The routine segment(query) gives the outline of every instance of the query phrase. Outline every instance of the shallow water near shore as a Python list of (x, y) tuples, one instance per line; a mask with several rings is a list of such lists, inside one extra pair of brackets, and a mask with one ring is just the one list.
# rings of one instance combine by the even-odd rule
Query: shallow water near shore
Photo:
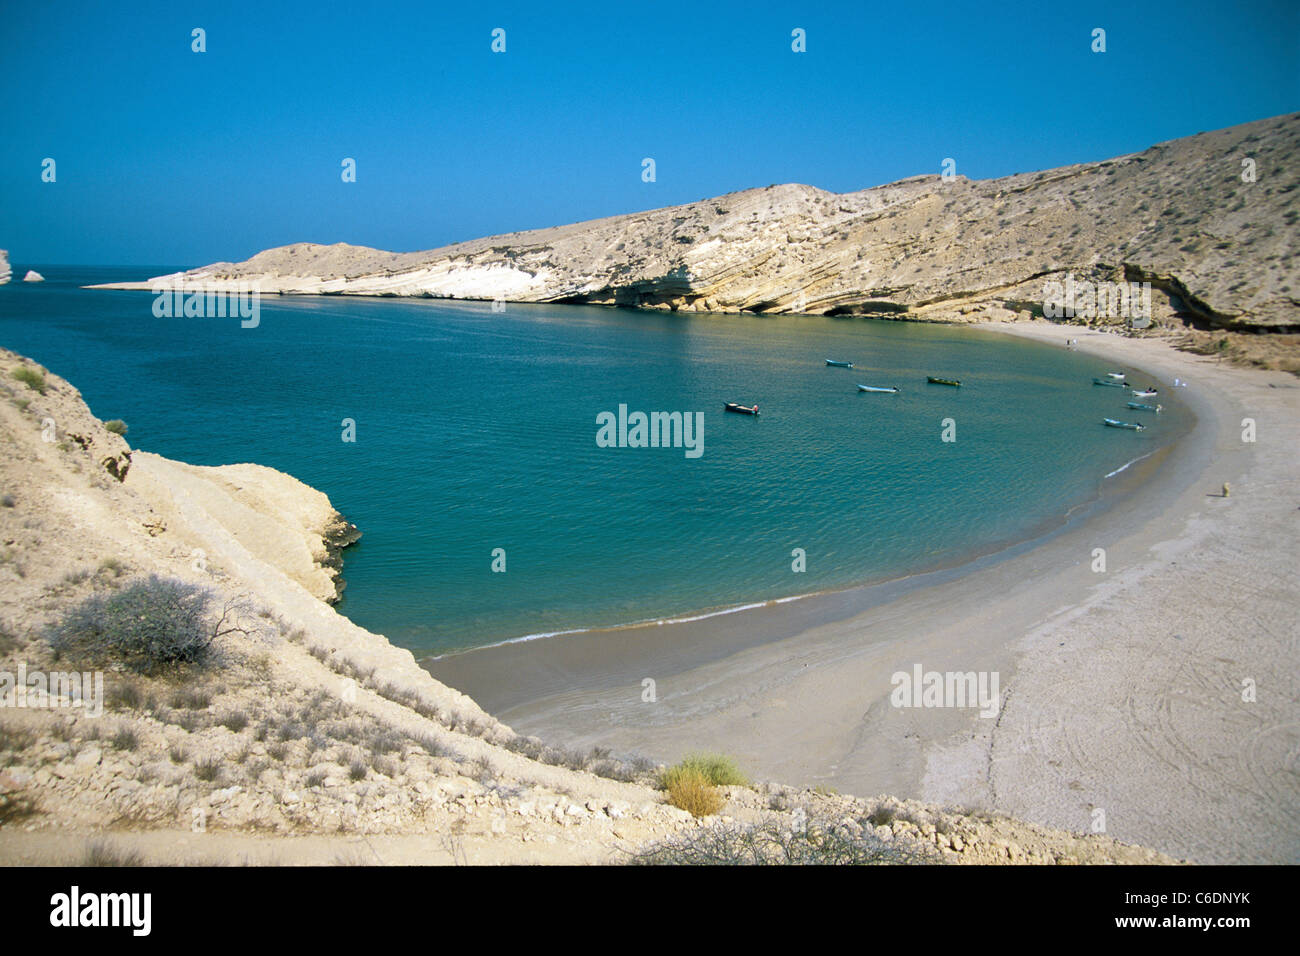
[[(949, 567), (1044, 533), (1095, 501), (1108, 482), (1134, 479), (1135, 463), (1174, 442), (1192, 423), (1176, 392), (1161, 382), (1161, 415), (1126, 410), (1129, 391), (1090, 384), (1109, 369), (1060, 347), (954, 327), (854, 319), (661, 314), (589, 307), (510, 305), (499, 314), (487, 303), (311, 297), (262, 299), (259, 327), (242, 329), (238, 319), (158, 319), (150, 294), (84, 290), (82, 284), (144, 278), (170, 269), (39, 267), (47, 283), (0, 287), (0, 344), (30, 356), (76, 384), (97, 416), (127, 420), (131, 445), (198, 465), (251, 461), (280, 469), (323, 491), (365, 537), (346, 553), (344, 614), (423, 657), (541, 634), (682, 617)], [(703, 413), (703, 453), (696, 459), (683, 448), (599, 447), (597, 415), (630, 411)], [(723, 413), (723, 401), (760, 405), (758, 418)], [(1145, 422), (1142, 433), (1105, 428), (1103, 417)], [(856, 383), (901, 388), (898, 395), (858, 393)], [(961, 389), (926, 384), (927, 374), (962, 380)], [(340, 440), (347, 418), (356, 422), (356, 442)], [(493, 573), (494, 549), (503, 549), (506, 572)], [(826, 358), (855, 362), (854, 369), (826, 367)], [(1150, 381), (1125, 368), (1134, 386)]]

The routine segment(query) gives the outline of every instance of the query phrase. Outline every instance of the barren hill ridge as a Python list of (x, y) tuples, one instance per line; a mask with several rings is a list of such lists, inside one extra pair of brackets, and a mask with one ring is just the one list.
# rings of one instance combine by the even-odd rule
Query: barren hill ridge
[[(263, 292), (437, 297), (547, 303), (588, 303), (690, 311), (882, 315), (919, 319), (1008, 318), (1040, 310), (1050, 280), (1149, 281), (1157, 291), (1156, 320), (1177, 316), (1204, 328), (1286, 331), (1300, 330), (1300, 281), (1293, 252), (1300, 239), (1295, 192), (1300, 176), (1290, 158), (1300, 151), (1299, 112), (1171, 141), (1129, 156), (982, 181), (928, 174), (844, 195), (795, 184), (752, 189), (679, 206), (470, 241), (424, 252), (394, 253), (358, 246), (299, 243), (263, 251), (242, 264), (218, 263), (182, 274), (187, 282), (260, 280)], [(147, 289), (147, 282), (113, 286)]]

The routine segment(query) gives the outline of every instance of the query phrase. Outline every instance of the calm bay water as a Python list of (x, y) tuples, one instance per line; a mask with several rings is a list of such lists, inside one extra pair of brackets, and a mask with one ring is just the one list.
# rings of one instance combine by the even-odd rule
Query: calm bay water
[[(1161, 416), (1126, 410), (1127, 391), (1090, 385), (1106, 368), (1068, 350), (967, 329), (852, 319), (674, 315), (579, 307), (513, 305), (495, 314), (489, 304), (317, 297), (263, 299), (259, 328), (241, 329), (238, 319), (156, 319), (150, 294), (83, 290), (81, 284), (138, 279), (173, 268), (38, 267), (48, 282), (0, 286), (0, 344), (29, 356), (76, 384), (98, 417), (126, 419), (132, 446), (201, 465), (253, 461), (288, 472), (322, 491), (365, 535), (346, 555), (344, 614), (422, 656), (527, 635), (669, 617), (893, 577), (946, 564), (1042, 532), (1097, 495), (1111, 472), (1175, 439), (1191, 418), (1163, 387)], [(623, 403), (631, 410), (704, 412), (704, 454), (691, 460), (679, 449), (599, 448), (595, 416)], [(760, 418), (722, 413), (723, 401), (760, 404)], [(1103, 416), (1145, 422), (1141, 434), (1103, 427)], [(901, 395), (857, 393), (857, 383), (900, 386)], [(926, 374), (962, 379), (961, 390), (925, 384)], [(495, 548), (506, 550), (506, 574), (490, 570)], [(341, 441), (344, 418), (356, 420), (356, 443)], [(793, 548), (806, 552), (806, 573), (792, 572)], [(944, 418), (955, 420), (956, 442), (941, 441)], [(853, 370), (826, 367), (826, 357), (856, 362)], [(1127, 368), (1134, 385), (1148, 378)]]

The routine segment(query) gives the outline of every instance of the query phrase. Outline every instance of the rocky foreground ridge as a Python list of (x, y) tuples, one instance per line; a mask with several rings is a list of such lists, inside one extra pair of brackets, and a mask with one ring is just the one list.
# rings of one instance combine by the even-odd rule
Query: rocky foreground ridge
[(121, 863), (624, 862), (650, 855), (651, 863), (715, 857), (727, 834), (761, 826), (775, 840), (813, 848), (797, 834), (833, 831), (842, 846), (876, 848), (888, 862), (1012, 863), (1173, 863), (1154, 851), (987, 814), (764, 784), (725, 787), (722, 810), (700, 819), (668, 803), (654, 784), (655, 765), (602, 752), (571, 752), (520, 736), (418, 666), (412, 655), (335, 613), (337, 550), (355, 533), (322, 494), (272, 469), (246, 464), (202, 469), (129, 448), (123, 423), (97, 420), (70, 384), (11, 351), (0, 350), (0, 687), (12, 693), (14, 675), (81, 669), (81, 663), (52, 649), (46, 629), (89, 599), (115, 595), (151, 574), (210, 587), (241, 627), (218, 640), (215, 660), (204, 669), (149, 676), (110, 666), (104, 674), (102, 713), (68, 706), (18, 706), (0, 699), (0, 863)]
[[(357, 246), (301, 243), (263, 251), (243, 263), (218, 263), (175, 276), (193, 282), (260, 282), (263, 292), (435, 297), (546, 303), (586, 303), (684, 311), (864, 315), (947, 321), (1027, 317), (1041, 312), (1049, 281), (1150, 282), (1156, 291), (1155, 320), (1187, 322), (1203, 329), (1300, 332), (1300, 283), (1294, 251), (1300, 241), (1299, 171), (1291, 160), (1300, 149), (1300, 114), (1290, 114), (1159, 144), (1135, 155), (988, 180), (926, 175), (841, 195), (804, 185), (769, 186), (668, 208), (465, 242), (424, 252), (394, 253)], [(1123, 321), (1102, 315), (1088, 324)], [(117, 288), (148, 288), (148, 283), (127, 283)]]

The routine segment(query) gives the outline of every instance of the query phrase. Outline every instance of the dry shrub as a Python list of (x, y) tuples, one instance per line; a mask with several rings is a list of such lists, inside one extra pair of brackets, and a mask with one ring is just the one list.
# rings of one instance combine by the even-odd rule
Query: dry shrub
[(674, 768), (664, 775), (667, 794), (669, 803), (698, 817), (716, 815), (726, 803), (723, 795), (712, 785), (704, 774), (693, 768)]

